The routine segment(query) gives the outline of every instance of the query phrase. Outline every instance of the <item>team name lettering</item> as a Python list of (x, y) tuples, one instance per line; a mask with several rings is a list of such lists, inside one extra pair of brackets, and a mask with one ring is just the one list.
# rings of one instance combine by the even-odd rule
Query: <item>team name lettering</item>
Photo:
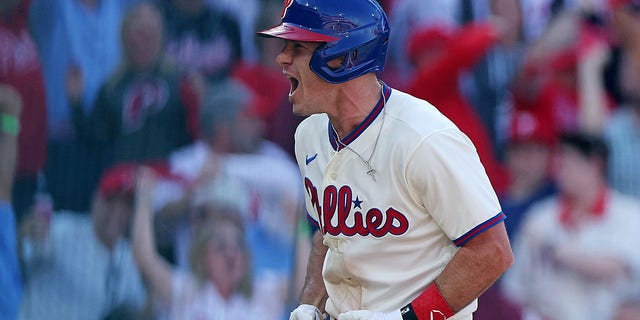
[(313, 184), (310, 179), (305, 178), (305, 189), (308, 194), (313, 207), (318, 215), (321, 230), (325, 233), (336, 236), (340, 234), (347, 236), (353, 236), (357, 234), (363, 236), (371, 235), (375, 237), (381, 237), (387, 234), (398, 235), (402, 235), (408, 230), (409, 222), (405, 215), (391, 207), (383, 211), (377, 208), (371, 208), (365, 213), (358, 211), (353, 212), (353, 225), (348, 225), (347, 221), (352, 212), (352, 205), (353, 195), (350, 186), (343, 186), (338, 189), (336, 186), (330, 185), (325, 188), (321, 205), (318, 195), (317, 189)]

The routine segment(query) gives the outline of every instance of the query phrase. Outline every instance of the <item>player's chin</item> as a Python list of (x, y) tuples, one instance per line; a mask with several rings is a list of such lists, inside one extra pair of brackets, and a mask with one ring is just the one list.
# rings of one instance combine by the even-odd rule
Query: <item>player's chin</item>
[(293, 108), (293, 114), (297, 116), (305, 116), (309, 115), (301, 106), (290, 99), (291, 104), (292, 102)]
[(300, 116), (305, 117), (310, 115), (313, 113), (309, 107), (309, 106), (299, 101), (300, 100), (295, 100), (290, 100), (293, 106), (293, 114), (297, 116)]
[(299, 112), (300, 112), (302, 108), (299, 97), (298, 96), (295, 91), (291, 92), (290, 91), (288, 98), (289, 101), (292, 105), (293, 109), (293, 113), (296, 115), (300, 115)]

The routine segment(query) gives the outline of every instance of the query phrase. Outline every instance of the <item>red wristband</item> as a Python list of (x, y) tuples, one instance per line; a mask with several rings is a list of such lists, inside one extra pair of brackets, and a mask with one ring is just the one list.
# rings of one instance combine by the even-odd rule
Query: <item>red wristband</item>
[(443, 320), (453, 316), (455, 312), (446, 301), (441, 294), (434, 282), (426, 288), (426, 290), (410, 303), (411, 307), (415, 315), (418, 320)]

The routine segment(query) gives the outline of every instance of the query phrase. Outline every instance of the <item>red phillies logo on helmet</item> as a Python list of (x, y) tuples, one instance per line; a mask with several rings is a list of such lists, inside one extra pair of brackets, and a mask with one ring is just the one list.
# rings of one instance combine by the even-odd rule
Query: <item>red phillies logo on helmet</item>
[(288, 9), (293, 3), (294, 0), (284, 0), (283, 8), (281, 14), (281, 20), (285, 16)]

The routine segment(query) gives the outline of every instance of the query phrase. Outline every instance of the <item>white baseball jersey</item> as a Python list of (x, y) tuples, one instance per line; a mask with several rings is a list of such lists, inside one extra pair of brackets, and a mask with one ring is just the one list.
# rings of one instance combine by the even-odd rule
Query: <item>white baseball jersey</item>
[[(502, 285), (509, 297), (548, 319), (576, 320), (581, 319), (610, 319), (618, 305), (627, 298), (640, 295), (640, 254), (637, 247), (640, 242), (640, 202), (633, 198), (608, 190), (604, 199), (602, 209), (598, 217), (586, 218), (579, 228), (568, 228), (561, 222), (564, 205), (557, 196), (538, 203), (528, 211), (521, 231), (514, 242), (515, 263), (505, 275)], [(554, 258), (553, 252), (562, 248), (571, 248), (572, 252), (599, 255), (604, 259), (611, 257), (626, 264), (629, 273), (628, 277), (603, 280), (584, 276), (572, 268), (565, 267)]]
[[(401, 308), (419, 295), (445, 267), (459, 247), (475, 236), (502, 221), (505, 217), (472, 143), (454, 124), (428, 103), (397, 90), (392, 90), (385, 85), (386, 106), (382, 98), (363, 123), (341, 141), (349, 147), (340, 147), (326, 114), (313, 115), (304, 120), (295, 132), (296, 156), (304, 183), (308, 218), (324, 233), (324, 242), (329, 248), (323, 268), (323, 275), (329, 297), (325, 310), (336, 319), (341, 312), (359, 309), (387, 312)], [(450, 319), (470, 319), (478, 303), (474, 302)], [(371, 155), (379, 130), (381, 130), (378, 144), (370, 160), (371, 167), (376, 170), (374, 180), (360, 156), (365, 160)]]

